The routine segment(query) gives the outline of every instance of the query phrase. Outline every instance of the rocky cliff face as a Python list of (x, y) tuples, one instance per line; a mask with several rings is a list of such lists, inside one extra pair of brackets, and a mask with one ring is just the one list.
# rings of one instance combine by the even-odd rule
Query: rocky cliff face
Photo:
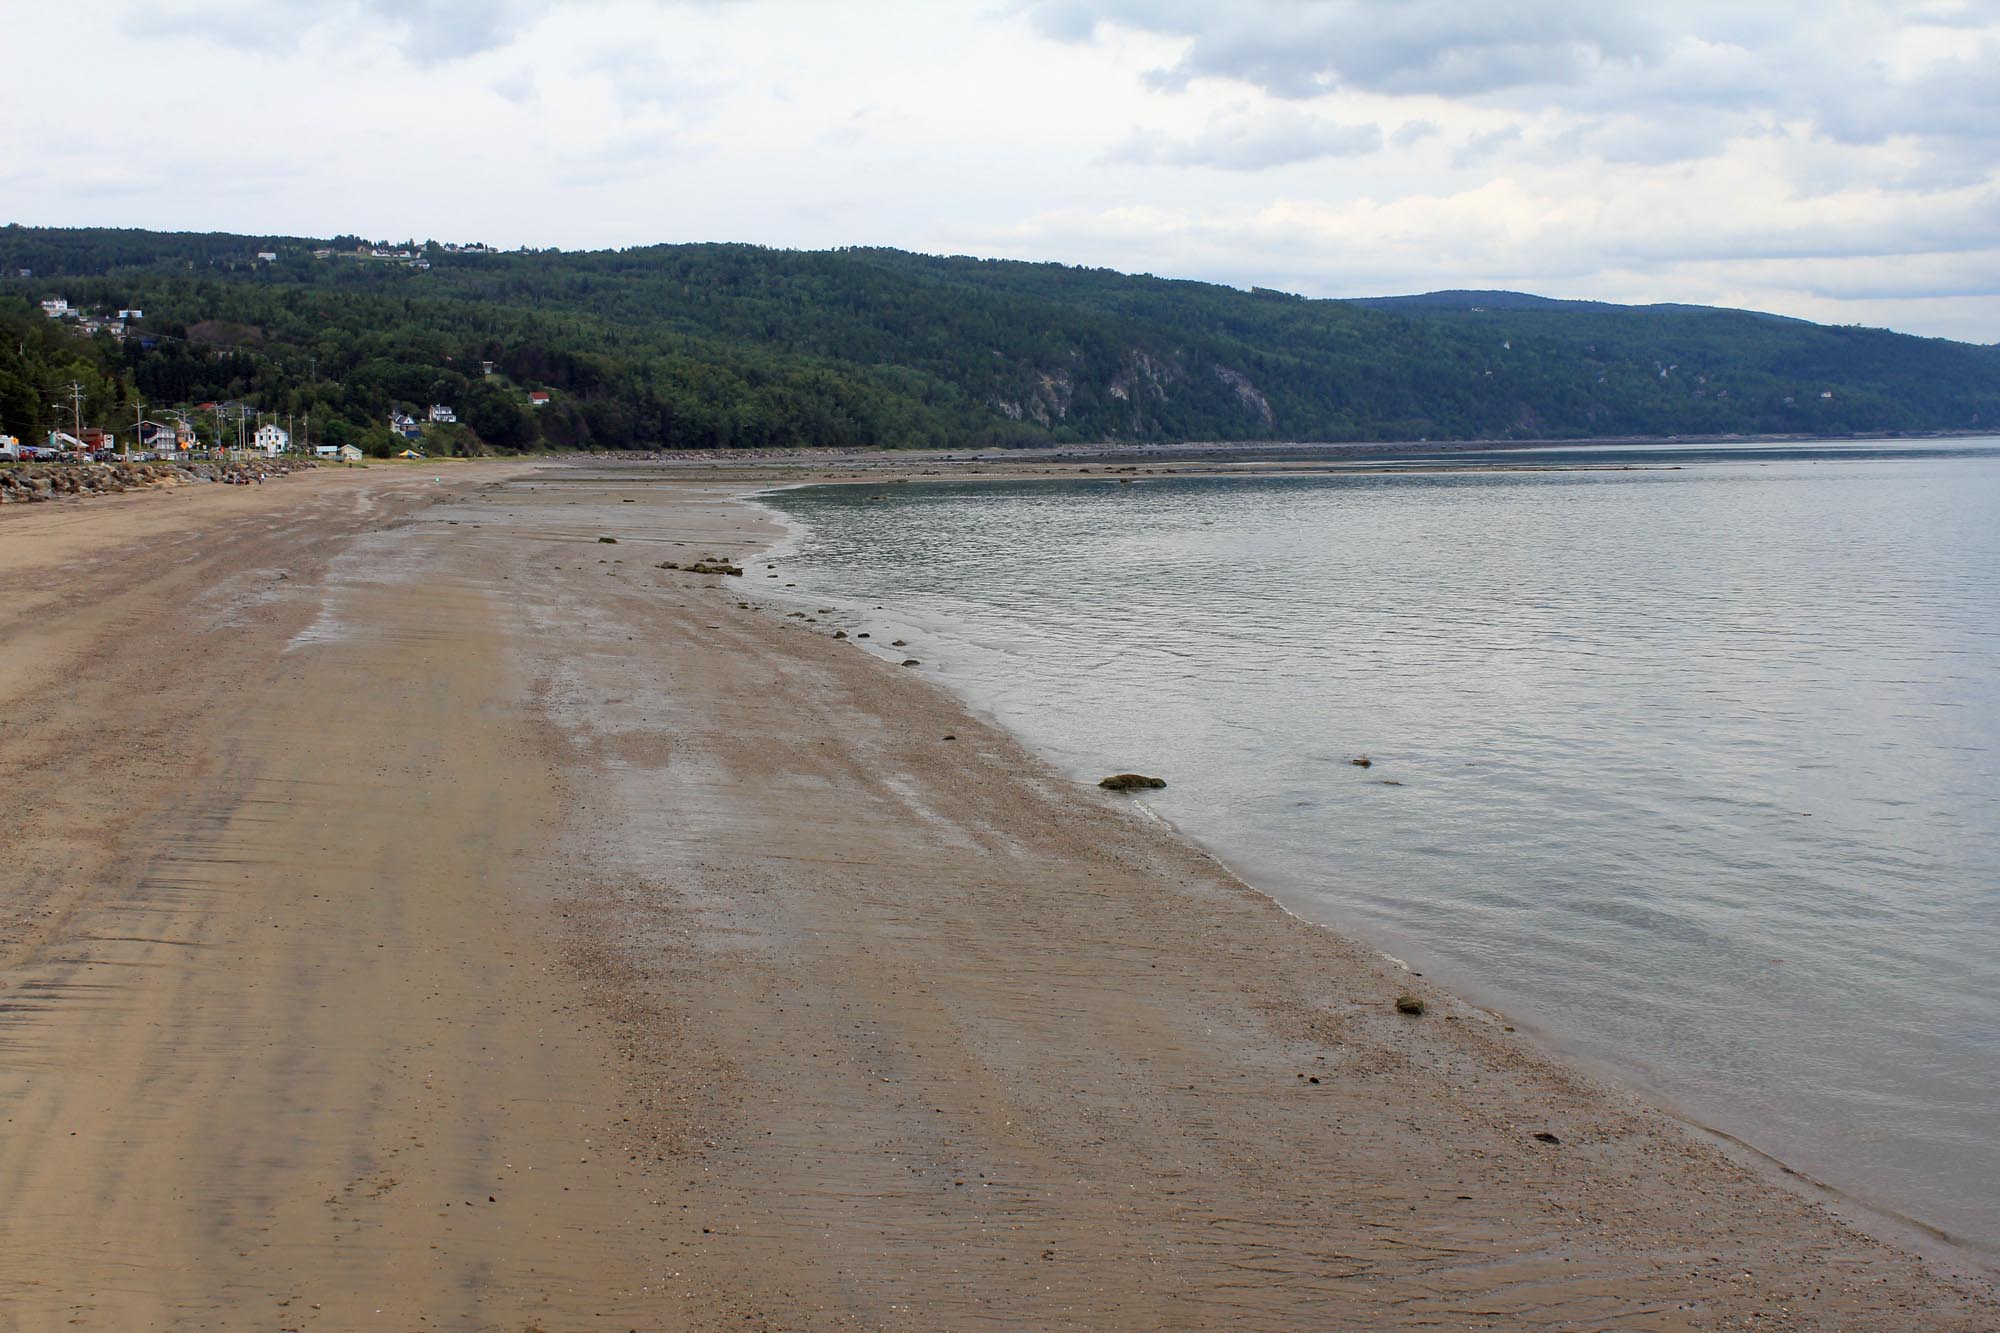
[(1144, 437), (1155, 432), (1162, 412), (1176, 404), (1206, 399), (1210, 406), (1224, 406), (1241, 421), (1245, 434), (1264, 434), (1275, 428), (1278, 415), (1267, 398), (1244, 372), (1226, 365), (1192, 366), (1179, 354), (1159, 355), (1133, 347), (1109, 370), (1090, 367), (1082, 353), (1073, 354), (1073, 368), (1028, 370), (1011, 388), (987, 399), (989, 408), (1009, 421), (1030, 422), (1052, 430), (1067, 425), (1086, 438)]

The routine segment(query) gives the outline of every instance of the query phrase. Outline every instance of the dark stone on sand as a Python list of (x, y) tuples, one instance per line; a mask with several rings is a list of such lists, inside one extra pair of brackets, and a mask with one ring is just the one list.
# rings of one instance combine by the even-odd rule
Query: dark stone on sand
[(913, 667), (921, 665), (920, 659), (910, 658), (902, 661), (900, 665), (904, 667)]
[(1368, 768), (1372, 766), (1372, 761), (1367, 755), (1362, 755), (1351, 760), (1350, 763), (1355, 766), (1364, 768)]
[(677, 562), (669, 561), (665, 561), (655, 567), (664, 570), (677, 570), (681, 567)]
[(1164, 779), (1141, 774), (1128, 772), (1112, 775), (1100, 781), (1099, 787), (1110, 790), (1121, 791), (1164, 788), (1167, 784)]
[(1532, 1136), (1535, 1140), (1552, 1145), (1559, 1145), (1561, 1141), (1559, 1137), (1551, 1132), (1543, 1131), (1536, 1133)]
[(836, 639), (845, 639), (849, 637), (845, 631), (838, 630), (831, 636)]
[(608, 536), (601, 536), (596, 539), (601, 544), (617, 544), (618, 539)]
[(891, 642), (891, 646), (906, 646), (906, 641), (899, 639)]
[(857, 638), (862, 639), (866, 639), (871, 637), (869, 633), (865, 632), (861, 632), (856, 635)]
[(1409, 993), (1405, 993), (1398, 996), (1393, 1005), (1398, 1013), (1421, 1016), (1426, 1012), (1427, 1006), (1421, 998)]

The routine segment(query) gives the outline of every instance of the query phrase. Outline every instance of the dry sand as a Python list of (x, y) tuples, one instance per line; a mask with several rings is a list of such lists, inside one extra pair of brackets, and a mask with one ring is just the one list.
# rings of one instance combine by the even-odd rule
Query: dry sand
[(1290, 917), (1114, 797), (1064, 779), (925, 680), (776, 612), (738, 607), (753, 581), (656, 570), (660, 560), (750, 555), (768, 538), (733, 477), (497, 465), (430, 474), (378, 469), (0, 513), (0, 887), (0, 1329), (356, 1329), (1953, 1328), (2000, 1327), (1992, 1286), (1862, 1235), (1661, 1115), (1547, 1059), (1496, 1020), (1433, 990), (1421, 1019), (1392, 1011), (1411, 981), (1373, 953)]

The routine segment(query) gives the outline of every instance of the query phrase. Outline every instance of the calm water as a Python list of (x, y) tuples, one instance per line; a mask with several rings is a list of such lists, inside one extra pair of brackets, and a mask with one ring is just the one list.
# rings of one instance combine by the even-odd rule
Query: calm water
[(771, 497), (800, 527), (779, 566), (809, 601), (858, 609), (844, 624), (908, 640), (930, 670), (1084, 780), (1130, 767), (1170, 778), (1148, 803), (1302, 914), (1356, 933), (1700, 1118), (1854, 1193), (2000, 1253), (2000, 439), (1940, 450), (1888, 446), (1568, 452), (1568, 460), (1682, 464), (1680, 469), (961, 484), (812, 488)]

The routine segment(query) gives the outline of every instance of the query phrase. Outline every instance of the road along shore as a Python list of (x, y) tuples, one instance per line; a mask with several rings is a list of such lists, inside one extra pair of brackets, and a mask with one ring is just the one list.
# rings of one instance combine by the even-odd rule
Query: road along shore
[(751, 601), (740, 579), (657, 567), (752, 556), (775, 536), (740, 496), (754, 476), (497, 463), (423, 474), (381, 468), (7, 510), (0, 528), (0, 762), (10, 794), (0, 838), (0, 1328), (771, 1329), (1525, 1327), (1987, 1329), (2000, 1325), (1992, 1286), (1862, 1235), (1656, 1112), (1541, 1055), (1523, 1036), (1336, 935), (1297, 921), (1123, 802), (1059, 775), (924, 678)]

